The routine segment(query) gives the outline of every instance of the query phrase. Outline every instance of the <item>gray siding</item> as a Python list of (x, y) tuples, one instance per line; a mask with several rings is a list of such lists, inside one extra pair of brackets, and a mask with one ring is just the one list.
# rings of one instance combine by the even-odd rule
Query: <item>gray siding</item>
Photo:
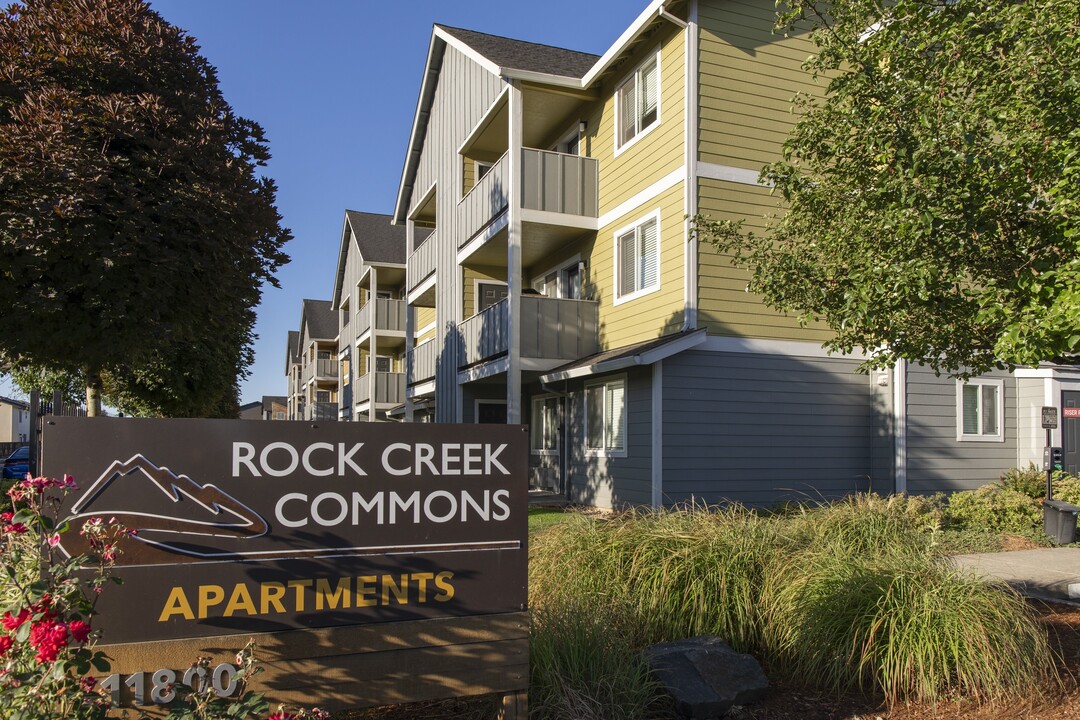
[(571, 428), (569, 446), (571, 497), (573, 502), (607, 508), (650, 504), (652, 483), (651, 396), (651, 366), (614, 374), (590, 378), (587, 382), (622, 376), (626, 377), (627, 439), (627, 457), (597, 457), (588, 455), (585, 450), (584, 382), (580, 381), (571, 385)]
[(828, 358), (800, 358), (775, 355), (689, 351), (663, 361), (663, 497), (665, 504), (734, 501), (761, 506), (786, 500), (821, 500), (859, 491), (892, 491), (891, 473), (875, 478), (873, 447), (886, 452), (891, 444), (875, 422), (884, 410), (875, 409), (870, 377), (853, 372), (858, 361)]
[(910, 364), (907, 371), (907, 445), (908, 491), (913, 494), (924, 494), (942, 491), (970, 490), (997, 479), (1003, 471), (1016, 465), (1017, 459), (1016, 431), (1017, 427), (1017, 398), (1015, 381), (1007, 372), (992, 372), (982, 377), (1003, 378), (1004, 422), (1004, 442), (957, 441), (957, 398), (956, 381), (948, 376), (936, 377), (931, 369)]
[[(410, 204), (410, 214), (432, 185), (437, 186), (436, 215), (437, 233), (427, 241), (437, 243), (435, 263), (437, 277), (436, 326), (441, 329), (436, 339), (441, 354), (453, 361), (438, 363), (436, 390), (437, 415), (440, 421), (455, 421), (458, 410), (457, 361), (460, 343), (456, 331), (457, 324), (463, 319), (460, 287), (456, 280), (458, 271), (456, 252), (466, 233), (467, 218), (458, 209), (462, 185), (462, 164), (457, 150), (504, 87), (503, 81), (485, 70), (454, 48), (446, 46)], [(472, 414), (466, 401), (463, 413)]]

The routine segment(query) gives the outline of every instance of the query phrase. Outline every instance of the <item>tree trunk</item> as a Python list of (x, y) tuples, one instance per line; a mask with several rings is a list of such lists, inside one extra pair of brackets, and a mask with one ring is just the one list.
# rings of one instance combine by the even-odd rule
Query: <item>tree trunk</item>
[(100, 373), (96, 371), (86, 370), (86, 408), (88, 417), (97, 417), (101, 415), (101, 380)]

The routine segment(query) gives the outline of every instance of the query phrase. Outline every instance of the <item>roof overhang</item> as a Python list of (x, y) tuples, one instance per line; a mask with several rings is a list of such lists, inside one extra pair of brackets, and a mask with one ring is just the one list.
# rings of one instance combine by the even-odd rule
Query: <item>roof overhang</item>
[(652, 347), (642, 352), (589, 364), (576, 365), (564, 370), (558, 370), (539, 377), (543, 384), (602, 374), (639, 366), (646, 366), (695, 347), (705, 342), (707, 335), (705, 327), (689, 333), (673, 337), (671, 341)]

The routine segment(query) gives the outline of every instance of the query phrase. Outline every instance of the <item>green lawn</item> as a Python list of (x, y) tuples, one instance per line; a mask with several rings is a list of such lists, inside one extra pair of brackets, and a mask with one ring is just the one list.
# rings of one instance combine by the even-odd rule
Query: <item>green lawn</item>
[(560, 507), (530, 506), (528, 512), (528, 530), (531, 535), (539, 529), (555, 523), (561, 522), (567, 517), (567, 513), (565, 509)]

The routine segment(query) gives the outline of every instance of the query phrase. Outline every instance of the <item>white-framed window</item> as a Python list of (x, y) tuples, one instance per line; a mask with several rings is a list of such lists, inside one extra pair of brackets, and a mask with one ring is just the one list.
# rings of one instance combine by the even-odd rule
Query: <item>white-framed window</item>
[(548, 297), (570, 299), (582, 299), (582, 280), (584, 265), (579, 254), (542, 274), (533, 279), (532, 286), (535, 290)]
[(638, 140), (659, 123), (660, 119), (660, 53), (658, 49), (647, 58), (616, 88), (615, 95), (616, 130), (615, 149), (617, 154)]
[(626, 382), (624, 377), (585, 385), (585, 442), (587, 455), (623, 457), (627, 455), (626, 436), (627, 420), (626, 416), (625, 397)]
[(557, 453), (558, 447), (559, 397), (554, 396), (537, 396), (532, 399), (530, 437), (531, 453), (539, 455), (549, 455)]
[(286, 416), (285, 412), (279, 411), (275, 413), (275, 420), (285, 420)]
[(658, 211), (615, 233), (615, 305), (660, 289), (660, 218)]
[(956, 386), (957, 440), (963, 441), (1004, 442), (1004, 408), (1003, 379), (974, 378), (967, 381), (958, 380)]

